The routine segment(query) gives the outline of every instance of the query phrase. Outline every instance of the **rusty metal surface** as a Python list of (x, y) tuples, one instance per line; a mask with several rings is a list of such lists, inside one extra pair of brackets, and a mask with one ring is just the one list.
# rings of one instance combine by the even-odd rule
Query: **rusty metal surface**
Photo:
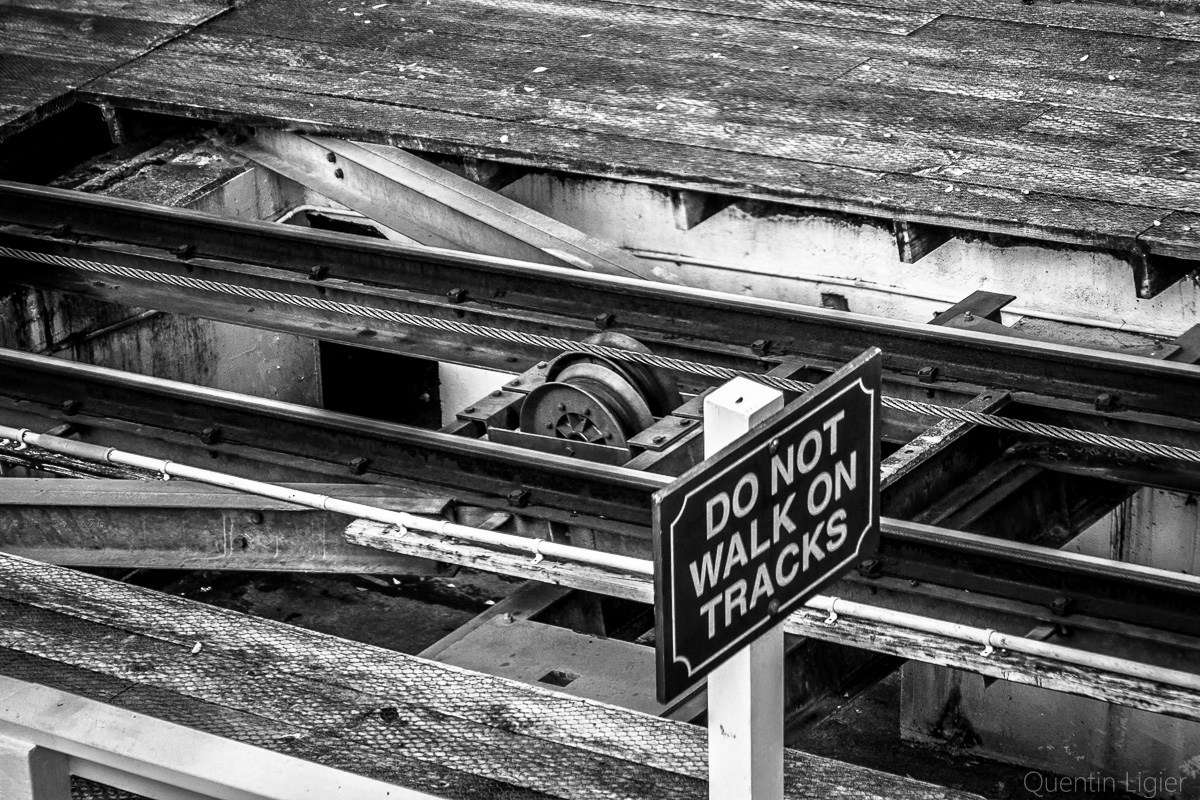
[[(0, 671), (281, 752), (450, 797), (477, 798), (595, 797), (704, 797), (707, 743), (703, 730), (474, 673), (11, 556), (0, 556)], [(967, 797), (941, 788), (790, 751), (787, 770), (791, 796), (822, 797)]]

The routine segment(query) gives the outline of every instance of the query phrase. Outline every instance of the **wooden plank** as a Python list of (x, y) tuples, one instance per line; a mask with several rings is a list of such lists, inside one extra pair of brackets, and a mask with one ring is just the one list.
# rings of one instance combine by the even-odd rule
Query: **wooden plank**
[[(596, 139), (606, 142), (605, 174), (621, 173), (690, 190), (696, 186), (678, 165), (708, 161), (707, 150), (802, 163), (776, 169), (802, 173), (819, 207), (861, 212), (864, 207), (842, 183), (851, 169), (861, 197), (869, 180), (910, 181), (913, 174), (935, 182), (909, 204), (918, 214), (893, 215), (917, 224), (952, 224), (959, 191), (1009, 199), (1011, 192), (1041, 193), (1047, 222), (1057, 217), (1068, 232), (1039, 229), (1038, 220), (977, 219), (968, 228), (1128, 249), (1136, 223), (1110, 215), (1131, 198), (1150, 209), (1134, 215), (1146, 225), (1172, 211), (1194, 207), (1195, 183), (1159, 169), (1155, 151), (1128, 142), (1089, 160), (1087, 150), (1031, 130), (1014, 137), (1002, 130), (1027, 123), (1044, 109), (1034, 92), (1052, 88), (1097, 98), (1109, 109), (1114, 92), (1139, 101), (1139, 114), (1170, 84), (1177, 98), (1166, 105), (1192, 110), (1190, 72), (1172, 65), (1190, 59), (1192, 44), (1178, 41), (1151, 51), (1140, 37), (1035, 28), (1004, 22), (938, 18), (908, 37), (738, 16), (738, 52), (727, 51), (721, 14), (634, 6), (614, 20), (608, 0), (575, 3), (461, 0), (434, 8), (387, 8), (334, 15), (302, 1), (286, 20), (251, 6), (95, 85), (103, 93), (121, 81), (127, 96), (163, 98), (176, 88), (175, 108), (222, 105), (230, 116), (264, 114), (283, 123), (307, 121), (307, 130), (347, 127), (374, 141), (390, 141), (559, 169), (568, 148), (576, 161)], [(706, 177), (700, 186), (788, 200), (796, 180), (765, 188), (759, 170), (739, 170), (732, 161), (723, 168), (685, 170)], [(901, 99), (940, 97), (948, 115), (928, 120), (919, 112), (904, 115)], [(439, 111), (473, 116), (443, 142), (426, 116)], [(889, 69), (936, 74), (943, 83), (896, 90)], [(1143, 64), (1135, 73), (1108, 82), (1109, 60), (1130, 49)], [(610, 139), (652, 142), (670, 158), (637, 158)], [(829, 60), (850, 55), (877, 60), (829, 85), (840, 73)], [(313, 67), (293, 63), (295, 51), (322, 67), (323, 96), (309, 95)], [(242, 103), (212, 99), (208, 83), (234, 87), (246, 95)], [(985, 107), (1005, 110), (1001, 119), (966, 112), (982, 95), (995, 95)], [(1090, 35), (1106, 51), (1081, 63), (1073, 52), (1087, 42)], [(797, 75), (795, 60), (811, 64), (825, 80), (807, 81)], [(274, 91), (276, 105), (289, 111), (264, 109), (263, 89)], [(963, 70), (963, 51), (988, 69)], [(895, 105), (872, 114), (870, 101), (878, 96)], [(1012, 46), (1032, 36), (1046, 45), (1041, 49)], [(701, 37), (716, 48), (707, 54), (693, 46)], [(794, 101), (797, 96), (821, 98), (814, 108)], [(514, 41), (526, 43), (516, 59), (509, 53)], [(542, 42), (528, 32), (545, 29), (551, 38)], [(525, 126), (543, 128), (540, 136), (526, 134)], [(1071, 215), (1087, 214), (1083, 229)], [(393, 104), (414, 110), (402, 116)], [(554, 138), (549, 150), (538, 138)]]
[[(229, 489), (186, 481), (131, 482), (127, 480), (95, 479), (79, 482), (50, 479), (23, 479), (13, 478), (0, 482), (0, 507), (27, 505), (43, 507), (126, 508), (210, 508), (236, 510), (276, 510), (300, 512), (306, 508), (281, 501), (255, 496)], [(451, 502), (450, 498), (432, 493), (387, 486), (339, 483), (282, 483), (289, 488), (368, 503), (384, 508), (423, 515), (439, 515), (445, 512)]]
[(940, 12), (899, 10), (893, 10), (871, 5), (854, 6), (848, 4), (799, 0), (608, 0), (615, 5), (623, 5), (720, 15), (740, 20), (749, 19), (871, 31), (900, 35), (910, 34), (938, 16)]
[[(152, 21), (166, 24), (191, 25), (229, 8), (232, 4), (231, 0), (190, 0), (185, 4), (175, 4), (158, 0), (72, 0), (70, 11), (74, 13), (108, 19), (126, 19)], [(63, 11), (63, 3), (58, 0), (11, 0), (6, 7), (19, 6), (24, 9), (47, 11)]]
[(154, 13), (153, 0), (117, 3), (110, 0), (86, 0), (66, 8), (60, 3), (31, 0), (27, 2), (5, 4), (0, 9), (0, 24), (4, 32), (0, 58), (0, 96), (25, 110), (20, 114), (0, 114), (0, 140), (69, 105), (71, 91), (108, 70), (137, 56), (230, 7), (230, 0), (207, 0)]
[[(341, 532), (345, 520), (338, 515), (195, 483), (90, 479), (85, 481), (10, 478), (0, 481), (0, 550), (49, 563), (80, 567), (300, 571), (432, 575), (442, 572), (436, 562), (400, 556), (384, 557), (377, 551), (346, 544)], [(447, 510), (450, 500), (423, 492), (367, 485), (327, 484), (290, 484), (295, 488), (416, 514), (438, 516)]]
[[(517, 0), (502, 4), (486, 0), (456, 0), (436, 6), (389, 6), (376, 10), (361, 10), (359, 19), (352, 7), (331, 17), (323, 4), (301, 0), (290, 4), (286, 20), (251, 6), (207, 30), (218, 37), (230, 32), (281, 37), (298, 41), (331, 43), (343, 49), (380, 51), (397, 58), (397, 66), (408, 63), (407, 52), (424, 41), (444, 45), (456, 39), (478, 44), (486, 40), (507, 41), (515, 51), (508, 70), (523, 68), (528, 76), (539, 65), (551, 72), (559, 54), (598, 53), (612, 57), (645, 59), (665, 69), (672, 65), (700, 65), (720, 62), (721, 67), (738, 73), (799, 71), (815, 75), (818, 63), (828, 71), (860, 61), (867, 56), (847, 56), (842, 41), (877, 41), (883, 52), (891, 52), (884, 43), (904, 37), (743, 19), (736, 25), (737, 37), (727, 17), (707, 14), (616, 6), (604, 0)], [(621, 74), (608, 72), (605, 77), (622, 85)], [(551, 60), (536, 63), (533, 56), (545, 53)]]
[(988, 69), (986, 63), (972, 62), (971, 68), (947, 69), (943, 66), (879, 59), (866, 62), (867, 71), (861, 68), (846, 73), (842, 80), (863, 84), (891, 85), (926, 91), (951, 93), (997, 100), (1046, 103), (1057, 106), (1095, 111), (1111, 110), (1121, 113), (1194, 122), (1200, 120), (1200, 110), (1193, 101), (1194, 95), (1174, 81), (1165, 81), (1160, 85), (1144, 86), (1130, 85), (1103, 77), (1086, 83), (1072, 78), (1053, 77)]
[[(113, 678), (159, 688), (188, 702), (200, 700), (261, 718), (273, 727), (282, 722), (300, 727), (308, 735), (262, 738), (261, 747), (354, 771), (420, 790), (435, 787), (439, 796), (490, 797), (503, 790), (517, 800), (586, 789), (587, 796), (704, 797), (704, 733), (696, 728), (498, 679), (100, 579), (4, 557), (0, 593), (24, 592), (21, 603), (0, 602), (7, 623), (0, 635), (9, 651), (32, 655), (91, 672), (110, 685)], [(961, 793), (788, 750), (785, 763), (789, 797), (823, 800), (869, 791), (907, 800), (967, 800)], [(164, 703), (156, 715), (172, 720), (174, 706)], [(230, 733), (240, 739), (255, 734), (245, 726)], [(113, 699), (120, 706), (127, 693)]]
[(1026, 23), (1032, 25), (1062, 27), (1142, 36), (1154, 39), (1170, 38), (1200, 40), (1200, 28), (1197, 24), (1194, 4), (1187, 0), (1160, 0), (1156, 2), (1109, 2), (1105, 0), (1075, 0), (1071, 2), (1030, 3), (1023, 0), (833, 0), (838, 3), (880, 9), (953, 15), (972, 18)]
[[(887, 165), (883, 153), (902, 154), (910, 160), (895, 162), (898, 170), (915, 169), (914, 158), (926, 166), (934, 163), (949, 166), (945, 148), (961, 148), (965, 145), (944, 131), (962, 125), (973, 126), (984, 122), (966, 111), (976, 103), (956, 102), (943, 109), (930, 98), (963, 100), (949, 95), (907, 93), (898, 97), (873, 97), (863, 108), (846, 110), (843, 106), (855, 96), (849, 91), (825, 88), (830, 97), (806, 90), (810, 101), (798, 107), (790, 97), (766, 107), (757, 100), (742, 100), (715, 108), (711, 102), (689, 108), (702, 111), (686, 124), (689, 140), (711, 140), (713, 131), (719, 131), (716, 145), (743, 137), (751, 146), (764, 141), (762, 152), (771, 152), (770, 142), (789, 148), (800, 157), (824, 158), (832, 163)], [(418, 96), (440, 92), (461, 93), (463, 85), (486, 86), (498, 91), (501, 105), (508, 105), (509, 85), (491, 78), (498, 69), (490, 63), (465, 71), (461, 61), (431, 60), (419, 68), (430, 72), (419, 81), (405, 80)], [(393, 61), (363, 54), (343, 73), (347, 79), (334, 78), (336, 67), (332, 66), (322, 76), (331, 89), (369, 96), (376, 94), (370, 87), (392, 81)], [(228, 49), (252, 48), (253, 56), (238, 51), (237, 57), (251, 58), (257, 63), (290, 59), (296, 47), (334, 62), (332, 51), (312, 51), (317, 46), (288, 42), (269, 47), (259, 39), (236, 42), (221, 41)], [(911, 112), (907, 119), (921, 119), (922, 141), (932, 129), (942, 131), (942, 137), (931, 141), (937, 148), (901, 146), (900, 140), (885, 141), (898, 126), (890, 121), (904, 110)], [(1002, 115), (1016, 126), (1038, 112), (1034, 109), (986, 103), (974, 113), (996, 124), (1000, 108), (1017, 108), (1019, 113)], [(600, 100), (607, 105), (616, 99), (570, 83), (565, 87), (555, 87), (551, 93), (581, 102)], [(659, 91), (629, 106), (653, 120), (666, 119), (673, 111), (658, 113), (653, 107), (665, 97)], [(1061, 147), (1054, 153), (1043, 153), (1025, 143), (1022, 148), (1008, 147), (1004, 155), (1019, 155), (1031, 159), (1075, 154), (1079, 148)], [(755, 127), (772, 120), (761, 129), (770, 136), (765, 139), (753, 129), (729, 126), (732, 119)], [(189, 51), (196, 41), (211, 43), (208, 39), (191, 37), (180, 49)], [(580, 68), (572, 74), (585, 76), (605, 71)], [(302, 84), (302, 76), (286, 78), (286, 85)], [(509, 64), (511, 60), (503, 53), (502, 63)]]
[[(1002, 650), (981, 658), (978, 644), (927, 635), (881, 623), (841, 618), (837, 625), (824, 626), (825, 614), (805, 609), (792, 615), (784, 624), (787, 633), (967, 670), (991, 677), (1000, 678), (1200, 721), (1200, 695), (1110, 673), (1101, 673)], [(472, 566), (480, 569), (652, 604), (654, 587), (648, 578), (617, 575), (584, 566), (543, 561), (535, 565), (525, 556), (486, 551), (467, 545), (451, 546), (414, 532), (402, 537), (383, 524), (358, 519), (347, 528), (346, 536), (353, 542), (402, 553), (431, 553), (440, 560)]]
[(565, 132), (533, 123), (505, 123), (509, 142), (499, 142), (495, 125), (473, 117), (267, 87), (255, 87), (235, 97), (228, 83), (190, 78), (187, 90), (153, 70), (139, 70), (108, 77), (99, 85), (107, 97), (121, 106), (234, 121), (294, 125), (310, 132), (386, 141), (404, 147), (454, 153), (463, 151), (482, 157), (617, 179), (645, 181), (874, 216), (904, 214), (911, 220), (1076, 244), (1125, 247), (1161, 213), (1152, 209), (966, 184), (948, 193), (951, 182), (906, 174), (847, 168), (811, 162), (792, 162), (758, 155), (697, 148), (683, 152), (670, 144), (586, 131)]
[(1176, 211), (1164, 215), (1159, 219), (1154, 220), (1150, 226), (1138, 236), (1138, 241), (1144, 244), (1147, 252), (1154, 255), (1185, 259), (1194, 259), (1200, 247), (1200, 214)]

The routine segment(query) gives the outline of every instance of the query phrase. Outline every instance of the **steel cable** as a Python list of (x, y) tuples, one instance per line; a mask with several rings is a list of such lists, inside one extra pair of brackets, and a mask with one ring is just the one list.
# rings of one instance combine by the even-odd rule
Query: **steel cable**
[[(811, 383), (555, 337), (514, 331), (367, 306), (231, 284), (51, 254), (0, 246), (0, 257), (58, 266), (293, 306), (309, 308), (410, 326), (554, 350), (581, 352), (608, 359), (725, 380), (743, 377), (780, 390), (804, 393), (813, 387)], [(1200, 463), (1200, 451), (1176, 446), (1003, 417), (976, 411), (884, 396), (880, 402), (886, 408), (1090, 446), (1109, 448), (1144, 455)]]

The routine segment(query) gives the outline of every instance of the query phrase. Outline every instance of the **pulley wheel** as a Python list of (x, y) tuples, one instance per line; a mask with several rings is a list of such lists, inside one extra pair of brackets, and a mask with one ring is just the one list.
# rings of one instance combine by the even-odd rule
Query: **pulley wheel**
[(520, 417), (520, 429), (527, 433), (534, 433), (566, 440), (627, 448), (627, 425), (618, 416), (620, 405), (612, 403), (611, 392), (606, 391), (603, 399), (588, 389), (597, 387), (593, 381), (588, 388), (568, 383), (557, 382), (542, 384), (531, 391), (523, 402)]
[[(665, 416), (680, 406), (682, 402), (675, 380), (669, 373), (655, 368), (580, 352), (562, 354), (552, 362), (547, 374), (547, 381), (561, 380), (556, 376), (573, 364), (588, 363), (603, 365), (622, 376), (638, 390), (653, 416)], [(585, 343), (649, 354), (653, 354), (650, 349), (632, 337), (617, 332), (605, 331), (584, 339)]]

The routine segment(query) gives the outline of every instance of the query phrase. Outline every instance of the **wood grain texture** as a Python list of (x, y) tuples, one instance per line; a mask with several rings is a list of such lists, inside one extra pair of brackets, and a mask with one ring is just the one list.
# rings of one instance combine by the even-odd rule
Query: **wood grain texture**
[(231, 0), (197, 0), (183, 4), (158, 0), (76, 0), (69, 4), (50, 0), (11, 0), (0, 4), (0, 124), (0, 141), (71, 104), (73, 91), (81, 85), (167, 41), (228, 8)]
[[(0, 670), (7, 674), (276, 751), (450, 798), (631, 797), (705, 798), (706, 737), (703, 730), (301, 629), (0, 554)], [(785, 762), (789, 798), (887, 797), (908, 800), (969, 800), (973, 795), (789, 750)]]
[[(1200, 117), (1200, 16), (1172, 2), (1027, 4), (1018, 0), (845, 0), (685, 2), (681, 0), (415, 0), (355, 6), (332, 0), (247, 4), (89, 84), (82, 96), (130, 107), (299, 130), (517, 164), (1073, 244), (1133, 250), (1144, 231), (1174, 213), (1198, 213), (1200, 157), (1188, 138)], [(1187, 236), (1168, 246), (1177, 257), (1200, 258)]]

